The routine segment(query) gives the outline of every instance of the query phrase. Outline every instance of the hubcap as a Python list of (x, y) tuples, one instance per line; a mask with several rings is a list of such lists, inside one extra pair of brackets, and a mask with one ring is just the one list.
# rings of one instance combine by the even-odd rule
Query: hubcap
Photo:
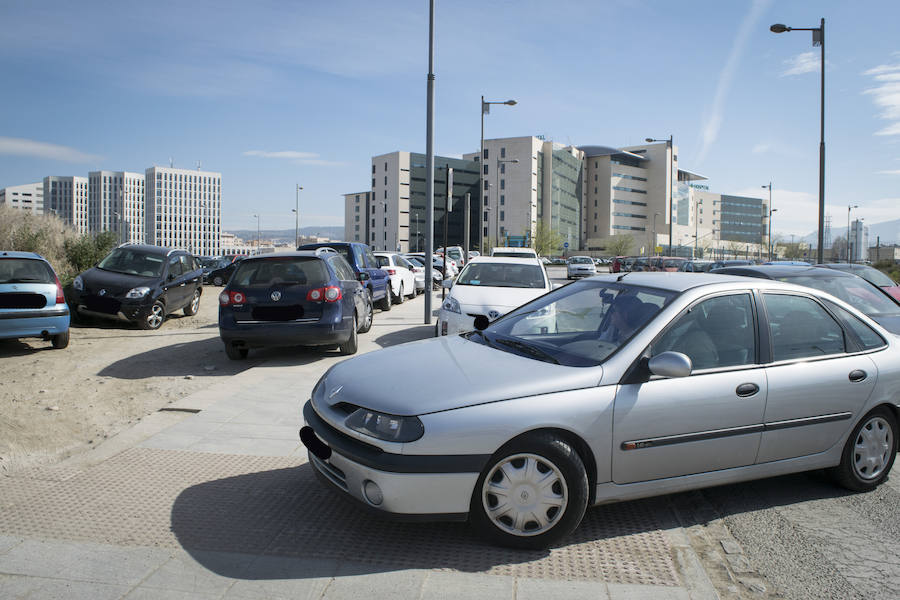
[(163, 319), (162, 311), (162, 307), (157, 304), (153, 305), (147, 318), (148, 323), (152, 328), (156, 328), (160, 326)]
[(517, 454), (504, 459), (493, 468), (485, 479), (482, 490), (482, 498), (485, 511), (495, 526), (508, 533), (518, 536), (534, 536), (546, 532), (558, 523), (565, 511), (568, 499), (568, 492), (565, 480), (558, 467), (545, 458), (532, 454)]
[(195, 292), (191, 304), (191, 308), (193, 312), (197, 311), (199, 307), (200, 296), (198, 292)]
[(884, 418), (877, 416), (867, 421), (860, 430), (854, 443), (854, 469), (858, 477), (865, 480), (871, 480), (881, 476), (890, 458), (890, 453), (893, 447), (893, 433), (889, 424)]

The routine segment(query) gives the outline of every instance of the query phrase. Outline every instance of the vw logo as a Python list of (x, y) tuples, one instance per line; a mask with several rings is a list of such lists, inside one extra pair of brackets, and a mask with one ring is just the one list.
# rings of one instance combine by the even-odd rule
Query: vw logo
[(488, 317), (493, 320), (499, 318), (500, 314), (497, 310), (492, 310), (488, 312)]
[(281, 292), (279, 291), (273, 291), (270, 296), (272, 300), (276, 302), (280, 300), (282, 296)]
[(105, 296), (107, 292), (105, 289), (100, 289), (98, 293), (99, 296)]

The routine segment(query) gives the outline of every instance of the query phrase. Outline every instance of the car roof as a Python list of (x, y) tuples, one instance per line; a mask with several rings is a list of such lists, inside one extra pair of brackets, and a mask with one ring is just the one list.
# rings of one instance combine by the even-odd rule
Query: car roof
[(21, 258), (41, 260), (47, 262), (45, 258), (38, 254), (33, 252), (13, 251), (2, 251), (0, 254), (0, 258)]
[(293, 257), (316, 258), (324, 258), (325, 256), (336, 255), (338, 254), (320, 253), (315, 250), (299, 250), (297, 251), (281, 252), (264, 254), (247, 257), (241, 262), (246, 262), (272, 259), (295, 258)]
[(477, 256), (471, 258), (468, 264), (491, 263), (499, 263), (519, 265), (537, 265), (541, 264), (539, 259), (532, 256), (516, 257), (511, 257), (505, 256), (501, 257), (491, 256)]
[(175, 249), (167, 247), (144, 244), (121, 244), (115, 249), (131, 249), (150, 254), (166, 256), (174, 252), (183, 252), (187, 253), (185, 250)]
[[(680, 272), (637, 272), (601, 274), (587, 279), (611, 282), (618, 282), (678, 292), (683, 292), (691, 289), (722, 284), (740, 284), (740, 287), (757, 287), (764, 284), (749, 277), (735, 275), (723, 274)], [(766, 287), (781, 287), (808, 290), (804, 287), (766, 279), (765, 283)]]
[(748, 275), (758, 277), (775, 279), (783, 277), (794, 277), (798, 276), (817, 277), (827, 276), (832, 277), (856, 277), (856, 275), (839, 270), (819, 267), (796, 265), (744, 265), (715, 269), (713, 273), (740, 275)]

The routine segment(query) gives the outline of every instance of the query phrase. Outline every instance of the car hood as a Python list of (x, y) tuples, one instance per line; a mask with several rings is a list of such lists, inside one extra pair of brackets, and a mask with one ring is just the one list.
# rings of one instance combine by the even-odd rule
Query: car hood
[(549, 290), (542, 288), (503, 288), (484, 286), (462, 285), (454, 285), (451, 291), (451, 296), (455, 298), (461, 305), (491, 307), (505, 309), (501, 312), (507, 312), (544, 294)]
[(158, 277), (148, 277), (108, 271), (97, 268), (91, 268), (80, 275), (86, 287), (92, 290), (104, 288), (111, 292), (126, 291), (139, 286), (154, 287), (158, 281)]
[[(365, 354), (339, 363), (328, 372), (319, 391), (320, 399), (329, 405), (346, 403), (389, 414), (404, 416), (419, 415), (509, 399), (597, 386), (603, 373), (600, 367), (568, 367), (540, 361), (489, 347), (460, 336), (450, 336), (430, 339), (400, 345)], [(395, 370), (397, 364), (420, 365), (400, 373)]]

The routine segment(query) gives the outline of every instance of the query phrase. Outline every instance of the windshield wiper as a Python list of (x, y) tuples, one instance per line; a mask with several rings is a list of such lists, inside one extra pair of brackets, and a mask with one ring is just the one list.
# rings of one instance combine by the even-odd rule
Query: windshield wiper
[(510, 347), (536, 358), (557, 364), (561, 364), (554, 356), (543, 350), (535, 346), (513, 339), (496, 339), (496, 342)]

